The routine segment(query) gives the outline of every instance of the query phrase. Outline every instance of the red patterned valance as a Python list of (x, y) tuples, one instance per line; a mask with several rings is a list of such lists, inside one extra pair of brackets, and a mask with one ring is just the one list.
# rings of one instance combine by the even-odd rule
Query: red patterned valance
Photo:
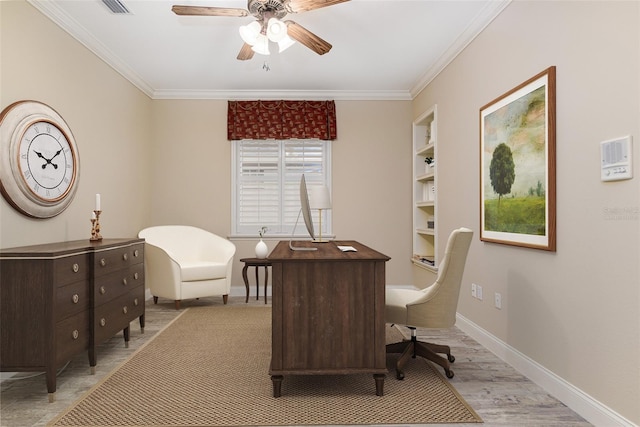
[(334, 101), (287, 101), (283, 100), (271, 101), (228, 101), (228, 140), (257, 139), (310, 139), (333, 140), (337, 138), (336, 114)]

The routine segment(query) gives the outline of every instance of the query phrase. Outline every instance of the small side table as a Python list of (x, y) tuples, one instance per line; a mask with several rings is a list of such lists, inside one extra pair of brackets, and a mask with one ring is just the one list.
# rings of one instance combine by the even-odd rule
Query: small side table
[(267, 302), (267, 295), (268, 273), (268, 269), (271, 265), (271, 263), (268, 259), (252, 258), (244, 258), (239, 261), (245, 264), (243, 268), (242, 273), (246, 289), (246, 298), (245, 302), (247, 303), (249, 298), (249, 283), (247, 273), (248, 267), (255, 267), (256, 287), (257, 292), (256, 299), (259, 300), (259, 267), (264, 267), (265, 271), (264, 283), (265, 305)]

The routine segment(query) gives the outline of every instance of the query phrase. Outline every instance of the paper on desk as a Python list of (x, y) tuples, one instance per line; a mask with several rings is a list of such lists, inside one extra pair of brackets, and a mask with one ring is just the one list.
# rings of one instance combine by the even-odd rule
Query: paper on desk
[(350, 251), (357, 252), (356, 248), (355, 248), (352, 246), (343, 246), (337, 245), (337, 246), (341, 251), (346, 252)]

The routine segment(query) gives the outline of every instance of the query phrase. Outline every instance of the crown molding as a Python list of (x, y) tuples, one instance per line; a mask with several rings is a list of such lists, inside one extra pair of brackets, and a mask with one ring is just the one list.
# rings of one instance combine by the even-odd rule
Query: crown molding
[(476, 16), (465, 30), (449, 47), (434, 64), (416, 83), (410, 90), (412, 100), (447, 67), (509, 4), (513, 0), (496, 0), (488, 3)]
[(97, 39), (90, 34), (80, 25), (53, 2), (44, 0), (27, 0), (27, 2), (33, 6), (69, 34), (76, 40), (101, 59), (148, 96), (151, 97), (153, 91), (151, 87), (126, 64), (122, 61)]
[(389, 101), (394, 100), (411, 100), (411, 94), (407, 91), (304, 91), (282, 90), (247, 90), (213, 91), (183, 91), (160, 90), (153, 93), (151, 99), (210, 99), (239, 100), (260, 99), (267, 100), (271, 99), (308, 100), (324, 100), (328, 99), (337, 100), (363, 100), (374, 101), (385, 100)]

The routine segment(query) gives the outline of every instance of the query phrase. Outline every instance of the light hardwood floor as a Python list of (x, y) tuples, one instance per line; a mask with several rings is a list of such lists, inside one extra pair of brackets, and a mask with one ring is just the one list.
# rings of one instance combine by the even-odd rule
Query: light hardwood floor
[[(421, 339), (449, 344), (456, 359), (453, 368), (455, 376), (450, 382), (483, 419), (485, 427), (494, 426), (590, 426), (585, 420), (457, 329), (453, 329), (444, 333), (419, 330), (418, 334)], [(138, 348), (150, 339), (178, 314), (172, 301), (162, 300), (155, 306), (151, 300), (147, 301), (145, 334), (141, 334), (137, 321), (131, 323), (131, 338), (129, 348), (125, 348), (121, 333), (99, 347), (96, 374), (90, 376), (87, 354), (76, 356), (58, 375), (55, 403), (48, 403), (44, 375), (36, 373), (25, 373), (18, 375), (17, 379), (4, 380), (0, 385), (0, 425), (5, 427), (45, 425), (74, 402), (101, 379), (124, 361)], [(182, 303), (183, 308), (199, 305), (222, 305), (220, 297), (186, 301)], [(229, 297), (229, 305), (245, 305), (245, 297)], [(248, 304), (264, 306), (264, 295), (257, 301), (253, 292)], [(387, 376), (387, 381), (397, 381), (393, 372)], [(407, 410), (420, 402), (408, 402)]]

